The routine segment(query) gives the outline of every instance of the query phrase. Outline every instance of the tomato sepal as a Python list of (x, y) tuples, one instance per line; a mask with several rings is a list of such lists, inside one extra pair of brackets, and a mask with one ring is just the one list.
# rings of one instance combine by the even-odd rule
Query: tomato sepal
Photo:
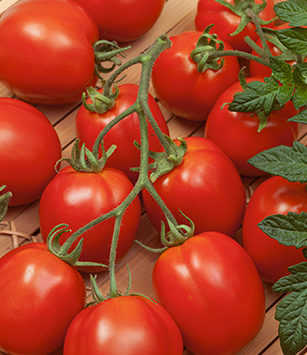
[[(112, 93), (107, 96), (92, 87), (88, 87), (86, 91), (87, 95), (86, 95), (85, 91), (82, 95), (82, 103), (85, 108), (89, 111), (91, 112), (95, 112), (99, 114), (102, 114), (108, 111), (113, 108), (115, 104), (115, 100), (116, 100), (119, 94), (119, 90), (118, 86), (114, 83), (114, 89)], [(87, 96), (92, 100), (92, 103), (88, 103), (87, 100)]]

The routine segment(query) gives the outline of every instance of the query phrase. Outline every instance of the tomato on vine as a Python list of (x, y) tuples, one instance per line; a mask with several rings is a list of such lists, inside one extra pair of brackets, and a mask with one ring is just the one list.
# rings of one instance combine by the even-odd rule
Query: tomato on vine
[(1, 306), (0, 319), (0, 350), (12, 354), (22, 354), (26, 355), (41, 354), (48, 354), (62, 345), (68, 327), (75, 316), (84, 308), (86, 293), (84, 280), (74, 267), (63, 261), (49, 251), (45, 243), (31, 243), (15, 249), (4, 255), (0, 260), (0, 302)]
[[(233, 161), (241, 175), (252, 176), (259, 176), (265, 173), (254, 167), (248, 163), (248, 159), (262, 151), (280, 145), (284, 145), (291, 146), (297, 135), (298, 128), (297, 123), (287, 121), (297, 113), (292, 102), (288, 102), (282, 109), (271, 112), (268, 118), (265, 127), (259, 132), (259, 121), (257, 114), (253, 113), (230, 111), (225, 103), (231, 102), (235, 94), (242, 90), (240, 82), (237, 82), (224, 91), (217, 100), (209, 114), (205, 127), (204, 136), (216, 143), (229, 157)], [(258, 81), (263, 82), (263, 77), (253, 77), (247, 79), (247, 82)]]
[[(87, 148), (92, 149), (99, 134), (112, 120), (131, 106), (136, 101), (138, 90), (138, 86), (133, 84), (125, 84), (118, 87), (118, 95), (114, 100), (110, 108), (107, 108), (100, 113), (97, 107), (93, 112), (87, 109), (87, 105), (91, 105), (93, 101), (90, 96), (86, 101), (86, 105), (82, 105), (76, 116), (76, 123), (77, 137), (80, 138), (80, 142), (85, 144)], [(140, 163), (140, 152), (134, 144), (134, 141), (140, 143), (140, 128), (139, 119), (137, 113), (133, 112), (115, 126), (110, 129), (103, 139), (105, 149), (109, 149), (112, 144), (116, 144), (116, 149), (112, 155), (107, 160), (106, 166), (115, 168), (121, 170), (129, 177), (131, 181), (135, 182), (139, 174), (130, 170), (130, 168), (139, 167)], [(158, 105), (152, 96), (148, 93), (148, 105), (158, 125), (164, 134), (170, 134), (163, 115)], [(149, 123), (148, 128), (149, 149), (155, 151), (163, 150), (163, 148), (151, 125)], [(100, 90), (91, 97), (95, 100), (102, 96), (102, 90)]]
[(262, 283), (258, 273), (251, 259), (242, 247), (230, 237), (217, 232), (206, 232), (191, 236), (179, 245), (171, 246), (160, 255), (156, 262), (153, 272), (153, 282), (156, 293), (160, 302), (173, 317), (182, 333), (185, 346), (195, 354), (235, 354), (258, 334), (262, 326), (265, 313), (265, 301)]
[(208, 46), (214, 48), (217, 46), (222, 49), (231, 49), (227, 43), (223, 44), (217, 39), (215, 35), (209, 35), (209, 27), (204, 33), (193, 31), (182, 33), (178, 35), (170, 37), (172, 44), (170, 48), (163, 51), (154, 64), (152, 74), (152, 82), (157, 96), (164, 106), (171, 112), (176, 115), (190, 120), (203, 121), (206, 117), (218, 96), (228, 87), (232, 84), (237, 81), (239, 69), (238, 61), (236, 57), (226, 57), (223, 59), (208, 61), (204, 66), (202, 60), (203, 56), (208, 52)]

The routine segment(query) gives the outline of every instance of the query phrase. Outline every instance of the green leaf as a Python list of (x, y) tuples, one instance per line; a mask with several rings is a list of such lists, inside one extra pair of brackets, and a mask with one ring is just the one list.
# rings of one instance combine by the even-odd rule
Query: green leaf
[(307, 342), (307, 262), (305, 262), (295, 265), (289, 268), (291, 275), (282, 278), (273, 285), (273, 290), (277, 292), (292, 292), (284, 297), (277, 306), (275, 317), (280, 323), (279, 326), (279, 333), (281, 345), (284, 354), (289, 355), (295, 355), (306, 346)]
[(262, 152), (249, 159), (248, 162), (257, 168), (273, 175), (281, 176), (290, 181), (297, 181), (303, 183), (307, 183), (307, 147), (301, 143), (294, 141), (292, 147), (281, 145)]
[(274, 106), (276, 97), (279, 91), (279, 86), (278, 81), (271, 77), (269, 78), (264, 78), (265, 82), (253, 81), (247, 84), (246, 90), (235, 95), (233, 100), (229, 106), (229, 111), (244, 112), (255, 112), (258, 110), (264, 110), (265, 114), (269, 115), (272, 110)]
[(307, 109), (304, 110), (296, 115), (289, 119), (288, 121), (291, 121), (300, 123), (307, 124)]
[(307, 26), (307, 11), (306, 0), (290, 0), (282, 2), (281, 2), (275, 5), (274, 9), (278, 17), (285, 22), (289, 22), (290, 27), (291, 26)]
[(299, 55), (306, 55), (307, 53), (307, 28), (303, 28), (298, 27), (294, 28), (289, 28), (281, 30), (279, 30), (275, 32), (277, 34), (278, 38), (283, 45), (287, 48), (291, 50), (295, 53)]
[(296, 109), (298, 109), (303, 106), (307, 104), (307, 63), (302, 63), (298, 65), (295, 65), (293, 75), (295, 90), (293, 97), (293, 103)]
[(267, 217), (258, 224), (258, 227), (265, 233), (272, 238), (276, 239), (280, 243), (287, 246), (294, 246), (297, 248), (307, 247), (307, 213), (303, 212), (301, 214), (290, 212), (286, 215), (278, 214)]

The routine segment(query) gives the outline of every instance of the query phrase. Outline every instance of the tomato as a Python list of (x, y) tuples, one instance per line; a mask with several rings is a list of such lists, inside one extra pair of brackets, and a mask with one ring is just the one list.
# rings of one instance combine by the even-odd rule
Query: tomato
[[(239, 175), (233, 164), (229, 159), (214, 143), (207, 139), (200, 137), (190, 137), (185, 139), (187, 143), (187, 151), (181, 164), (168, 173), (158, 178), (153, 184), (156, 190), (173, 214), (179, 223), (187, 223), (186, 219), (181, 215), (180, 210), (195, 223), (196, 233), (212, 230), (234, 235), (240, 225), (245, 208), (245, 193), (243, 185)], [(161, 219), (165, 222), (165, 218), (160, 208), (145, 189), (143, 192), (143, 199), (146, 211), (151, 221), (158, 231), (161, 227)]]
[[(268, 119), (267, 126), (258, 133), (259, 118), (254, 114), (229, 111), (227, 105), (223, 107), (223, 103), (230, 103), (233, 99), (234, 94), (242, 90), (240, 83), (237, 82), (223, 92), (216, 102), (208, 117), (205, 128), (205, 137), (215, 142), (229, 157), (233, 161), (241, 175), (256, 176), (264, 174), (262, 171), (254, 167), (248, 163), (248, 159), (262, 151), (280, 145), (286, 145), (291, 146), (297, 135), (297, 124), (293, 122), (288, 122), (288, 119), (292, 117), (297, 113), (292, 103), (288, 102), (281, 110), (272, 112)], [(263, 81), (263, 77), (248, 78), (247, 82), (254, 81)]]
[(0, 18), (0, 80), (14, 92), (20, 98), (35, 103), (58, 104), (73, 102), (79, 100), (84, 89), (95, 81), (95, 57), (92, 45), (98, 38), (97, 26), (82, 8), (72, 0), (23, 0), (11, 6)]
[(270, 237), (260, 230), (257, 224), (262, 221), (265, 217), (276, 214), (286, 214), (289, 212), (307, 212), (307, 195), (306, 184), (301, 184), (297, 182), (290, 182), (280, 177), (271, 177), (260, 185), (255, 191), (250, 200), (244, 217), (242, 231), (243, 245), (254, 261), (263, 280), (268, 282), (275, 283), (279, 278), (289, 274), (288, 267), (304, 261), (302, 250), (294, 247), (284, 246), (274, 239)]
[[(195, 25), (197, 30), (200, 31), (204, 30), (207, 26), (214, 23), (213, 31), (218, 34), (221, 40), (228, 42), (234, 49), (250, 52), (251, 50), (247, 43), (245, 42), (244, 37), (248, 35), (251, 39), (256, 40), (257, 36), (255, 25), (251, 22), (246, 26), (242, 32), (235, 36), (230, 36), (230, 34), (234, 32), (240, 23), (241, 17), (235, 14), (230, 10), (224, 6), (213, 0), (199, 0), (198, 3), (197, 13), (195, 19)], [(271, 0), (267, 0), (267, 7), (259, 13), (260, 19), (267, 21), (275, 17), (275, 13), (273, 8), (275, 1)], [(255, 0), (256, 5), (264, 2), (261, 0)], [(226, 0), (230, 4), (234, 5), (234, 0)], [(266, 25), (270, 27), (272, 25)]]
[(57, 349), (64, 341), (65, 334), (72, 319), (84, 308), (86, 292), (83, 279), (76, 269), (49, 252), (45, 243), (30, 243), (9, 252), (0, 259), (0, 302), (1, 306), (0, 319), (0, 350), (17, 355), (45, 355)]
[[(205, 120), (208, 113), (218, 96), (228, 87), (238, 79), (239, 65), (236, 57), (225, 57), (224, 66), (220, 69), (216, 70), (208, 69), (201, 73), (197, 71), (197, 65), (192, 59), (190, 55), (195, 46), (202, 32), (190, 31), (169, 38), (172, 43), (171, 47), (162, 52), (154, 64), (152, 74), (152, 81), (156, 94), (166, 108), (174, 114), (190, 120), (201, 121)], [(230, 49), (229, 45), (225, 44), (225, 49)]]
[[(256, 76), (258, 75), (267, 77), (271, 75), (272, 71), (270, 68), (255, 61), (251, 60), (249, 64), (249, 72), (250, 76)], [(270, 51), (273, 56), (277, 56), (281, 54), (281, 51), (274, 45), (271, 42), (267, 41), (268, 46)], [(280, 30), (284, 29), (289, 28), (289, 24), (283, 24), (278, 26), (277, 27), (276, 25), (275, 30)], [(259, 38), (256, 42), (257, 45), (262, 48), (261, 40)], [(292, 65), (296, 62), (292, 61), (287, 61), (288, 64)], [(253, 55), (257, 55), (258, 57), (258, 55), (253, 49), (252, 53)], [(304, 61), (307, 62), (307, 56)]]
[(174, 319), (182, 332), (184, 344), (195, 354), (216, 354), (221, 355), (235, 354), (251, 340), (258, 333), (262, 326), (265, 312), (265, 302), (263, 288), (259, 275), (251, 259), (242, 247), (235, 241), (226, 235), (215, 232), (206, 232), (192, 237), (179, 246), (171, 247), (161, 254), (154, 267), (153, 274), (153, 282), (156, 293), (161, 303)]
[(132, 41), (140, 37), (148, 31), (154, 24), (158, 18), (164, 6), (165, 0), (111, 0), (74, 0), (77, 2), (87, 10), (95, 20), (98, 26), (100, 34), (100, 38), (122, 42)]
[(0, 154), (0, 185), (7, 185), (7, 190), (11, 191), (13, 196), (10, 200), (10, 205), (17, 205), (29, 203), (38, 199), (41, 195), (45, 187), (54, 176), (55, 172), (54, 166), (61, 157), (61, 147), (59, 139), (55, 130), (48, 120), (40, 111), (28, 104), (15, 99), (1, 97), (0, 100), (0, 143), (1, 147)]
[[(125, 172), (134, 183), (138, 177), (138, 173), (130, 171), (130, 167), (138, 167), (140, 164), (140, 151), (134, 146), (134, 141), (140, 142), (140, 134), (139, 121), (137, 113), (133, 113), (120, 122), (107, 133), (103, 141), (106, 150), (114, 143), (117, 147), (115, 151), (110, 157), (107, 162), (107, 166), (119, 169)], [(119, 85), (119, 95), (115, 101), (113, 108), (102, 114), (88, 111), (84, 106), (81, 106), (76, 118), (77, 135), (80, 139), (81, 143), (84, 143), (91, 150), (98, 135), (103, 128), (117, 116), (124, 111), (134, 103), (137, 97), (138, 90), (138, 86), (131, 84)], [(152, 96), (148, 94), (148, 102), (150, 109), (162, 132), (168, 135), (169, 133), (167, 125), (163, 115), (158, 105)], [(149, 149), (153, 151), (161, 151), (163, 148), (153, 130), (152, 125), (148, 125)], [(92, 102), (88, 98), (87, 103)]]
[(96, 305), (87, 308), (77, 315), (70, 326), (65, 339), (63, 355), (118, 355), (122, 354), (129, 355), (181, 355), (183, 351), (183, 347), (181, 335), (175, 322), (170, 316), (159, 304), (144, 297), (136, 296), (122, 296), (114, 298), (110, 298)]
[[(61, 170), (59, 174), (49, 183), (44, 192), (40, 201), (39, 212), (40, 225), (43, 238), (46, 240), (49, 232), (56, 225), (62, 223), (67, 223), (72, 231), (75, 231), (97, 217), (110, 211), (116, 207), (125, 199), (132, 189), (133, 185), (122, 171), (110, 168), (104, 168), (100, 173), (88, 173), (76, 171), (70, 166)], [(78, 240), (84, 238), (83, 248), (79, 260), (103, 263), (108, 264), (112, 236), (114, 224), (114, 217), (102, 222), (83, 234)], [(122, 220), (117, 251), (117, 260), (123, 257), (132, 245), (138, 226), (140, 219), (140, 202), (138, 196), (127, 209)], [(61, 244), (72, 234), (70, 233), (64, 233), (59, 240)], [(101, 271), (96, 267), (82, 267), (82, 270), (89, 271)], [(72, 246), (76, 246), (76, 241)]]

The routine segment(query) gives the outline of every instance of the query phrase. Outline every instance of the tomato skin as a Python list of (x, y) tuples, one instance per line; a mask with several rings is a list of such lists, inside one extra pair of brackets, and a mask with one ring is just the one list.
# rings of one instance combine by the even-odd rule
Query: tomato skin
[[(222, 93), (216, 102), (209, 115), (206, 124), (204, 134), (206, 138), (210, 139), (218, 145), (229, 157), (233, 161), (241, 175), (252, 176), (264, 175), (264, 172), (254, 167), (246, 161), (250, 158), (264, 150), (272, 148), (279, 145), (284, 145), (291, 146), (297, 136), (298, 124), (287, 120), (297, 114), (292, 102), (288, 102), (281, 110), (272, 112), (268, 119), (266, 127), (260, 132), (257, 131), (259, 122), (258, 117), (247, 113), (229, 111), (227, 105), (223, 107), (223, 104), (231, 102), (235, 93), (242, 91), (241, 85), (238, 81)], [(254, 81), (263, 81), (263, 77), (253, 77), (247, 79), (247, 82)]]
[(206, 232), (192, 237), (179, 246), (171, 247), (160, 255), (154, 267), (153, 274), (153, 284), (157, 295), (161, 303), (173, 317), (182, 332), (184, 343), (194, 354), (207, 354), (212, 355), (235, 354), (254, 337), (262, 327), (265, 311), (265, 304), (263, 287), (258, 273), (251, 259), (241, 246), (232, 239), (223, 234), (215, 232)]
[[(209, 69), (202, 73), (197, 72), (197, 64), (191, 59), (190, 54), (195, 47), (202, 32), (191, 31), (180, 34), (176, 36), (170, 37), (172, 43), (171, 47), (162, 52), (154, 64), (152, 74), (152, 81), (156, 94), (166, 108), (174, 114), (190, 120), (201, 121), (205, 120), (208, 113), (218, 96), (228, 87), (238, 80), (239, 65), (236, 57), (225, 57), (223, 68), (216, 71)], [(225, 43), (225, 50), (231, 49), (229, 45)]]
[[(181, 335), (175, 322), (165, 310), (158, 304), (143, 297), (135, 296), (122, 296), (114, 298), (108, 299), (97, 305), (86, 308), (76, 316), (70, 326), (65, 339), (63, 355), (118, 355), (122, 354), (129, 355), (181, 355), (183, 351), (183, 347)], [(99, 331), (102, 327), (103, 332)]]
[[(195, 25), (197, 30), (200, 31), (204, 30), (207, 26), (214, 23), (214, 26), (211, 32), (217, 33), (221, 40), (225, 41), (231, 45), (235, 49), (249, 52), (252, 50), (245, 41), (243, 37), (248, 36), (254, 40), (258, 39), (257, 36), (255, 25), (250, 22), (241, 33), (235, 36), (230, 36), (230, 34), (234, 32), (240, 23), (241, 18), (225, 7), (213, 0), (199, 0), (198, 3), (197, 13), (195, 19)], [(273, 8), (275, 2), (272, 0), (267, 0), (267, 5), (264, 10), (259, 13), (261, 19), (268, 21), (276, 16)], [(234, 0), (226, 0), (229, 4), (234, 4)], [(255, 0), (256, 3), (262, 3), (262, 0)], [(265, 25), (270, 27), (273, 25)]]
[(19, 205), (29, 203), (38, 199), (41, 195), (45, 187), (54, 176), (55, 172), (54, 166), (61, 157), (61, 145), (57, 134), (53, 127), (45, 116), (35, 108), (28, 104), (15, 99), (0, 97), (0, 142), (1, 146), (0, 155), (0, 185), (6, 185), (8, 190), (12, 192), (13, 196), (10, 200), (10, 205)]
[(72, 267), (49, 252), (45, 243), (30, 243), (9, 252), (0, 259), (0, 302), (1, 306), (0, 319), (0, 350), (16, 355), (45, 355), (57, 349), (63, 343), (66, 331), (74, 316), (84, 308), (86, 294), (84, 282), (80, 274)]
[[(104, 138), (104, 146), (106, 150), (114, 143), (117, 147), (115, 151), (108, 160), (106, 166), (122, 170), (134, 183), (137, 179), (139, 173), (130, 171), (130, 167), (138, 167), (140, 164), (140, 151), (134, 146), (134, 141), (140, 142), (139, 121), (137, 113), (133, 113), (120, 122), (109, 131)], [(119, 95), (116, 100), (113, 108), (102, 114), (95, 113), (89, 111), (82, 105), (76, 116), (76, 125), (77, 135), (80, 139), (81, 143), (85, 143), (85, 146), (92, 149), (96, 139), (101, 130), (110, 122), (134, 103), (137, 97), (138, 90), (138, 86), (133, 84), (124, 84), (119, 87)], [(169, 135), (169, 131), (163, 115), (158, 105), (152, 96), (148, 94), (148, 103), (153, 116), (163, 133)], [(153, 151), (161, 151), (163, 148), (154, 132), (153, 127), (148, 125), (149, 149)], [(86, 100), (89, 104), (90, 99)]]
[(288, 267), (305, 260), (301, 249), (285, 246), (281, 244), (261, 231), (257, 224), (262, 221), (265, 217), (276, 214), (286, 214), (291, 211), (296, 213), (307, 212), (307, 195), (306, 184), (301, 184), (297, 182), (290, 182), (280, 177), (271, 177), (260, 185), (255, 191), (251, 198), (247, 207), (243, 222), (242, 231), (242, 239), (244, 247), (254, 261), (263, 280), (274, 283), (280, 278), (289, 274)]
[(0, 80), (7, 86), (20, 98), (34, 103), (55, 104), (69, 103), (79, 100), (84, 89), (95, 81), (94, 66), (94, 53), (92, 45), (98, 38), (98, 31), (94, 22), (81, 7), (72, 0), (23, 0), (12, 6), (0, 17)]
[[(77, 172), (71, 167), (66, 167), (49, 183), (44, 192), (40, 201), (39, 212), (40, 224), (42, 236), (46, 241), (49, 231), (56, 225), (62, 223), (67, 223), (72, 231), (75, 231), (92, 220), (105, 213), (110, 211), (121, 203), (131, 191), (133, 186), (129, 180), (121, 171), (110, 168), (105, 168), (99, 173), (91, 173)], [(114, 217), (99, 224), (81, 236), (84, 240), (81, 255), (79, 261), (90, 261), (108, 264), (111, 241), (113, 231)], [(125, 212), (122, 222), (117, 251), (117, 260), (123, 257), (132, 245), (139, 224), (141, 211), (139, 198), (137, 197)], [(101, 271), (101, 268), (93, 267), (82, 267), (81, 270), (89, 272), (97, 271)], [(64, 242), (72, 233), (64, 233), (60, 239), (60, 243)], [(72, 246), (76, 246), (76, 241)]]
[[(195, 233), (213, 230), (233, 235), (238, 229), (242, 220), (245, 208), (245, 193), (243, 185), (239, 175), (233, 164), (225, 154), (211, 141), (201, 137), (190, 137), (185, 139), (188, 147), (182, 163), (173, 170), (157, 179), (153, 184), (156, 190), (173, 214), (178, 222), (187, 224), (187, 220), (180, 214), (179, 209), (187, 216), (192, 219), (195, 224)], [(145, 208), (148, 216), (157, 230), (161, 229), (161, 220), (166, 221), (164, 216), (161, 210), (146, 190), (142, 191)]]
[(114, 40), (120, 42), (126, 42), (135, 40), (147, 32), (154, 24), (160, 15), (164, 5), (165, 0), (112, 0), (74, 0), (77, 2), (87, 10), (95, 20), (99, 29), (100, 37), (102, 39)]

